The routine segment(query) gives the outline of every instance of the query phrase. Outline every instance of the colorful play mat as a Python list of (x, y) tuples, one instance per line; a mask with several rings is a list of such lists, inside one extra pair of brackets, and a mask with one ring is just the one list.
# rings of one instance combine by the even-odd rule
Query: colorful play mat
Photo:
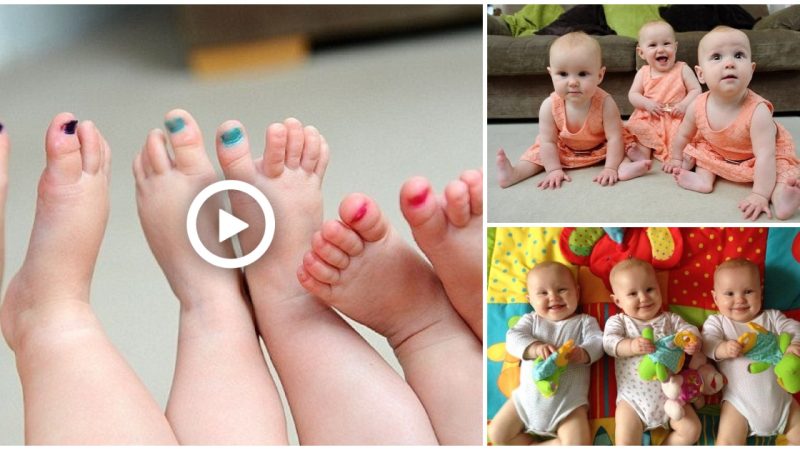
[[(699, 327), (708, 316), (717, 312), (711, 295), (714, 268), (720, 263), (730, 258), (747, 258), (760, 266), (765, 286), (764, 308), (779, 309), (794, 320), (800, 320), (800, 228), (709, 227), (687, 228), (501, 228), (488, 229), (487, 316), (487, 418), (489, 422), (519, 383), (519, 360), (505, 352), (505, 333), (523, 315), (533, 310), (526, 299), (526, 276), (529, 269), (540, 262), (553, 260), (567, 264), (577, 272), (582, 294), (580, 310), (595, 317), (602, 328), (608, 318), (619, 311), (610, 299), (607, 281), (610, 269), (618, 260), (634, 257), (651, 262), (657, 270), (666, 308)], [(595, 445), (613, 445), (616, 389), (613, 360), (605, 356), (591, 367), (590, 408), (589, 414)], [(699, 444), (713, 444), (719, 418), (719, 395), (707, 398), (706, 406), (698, 412), (704, 428)], [(782, 444), (782, 435), (768, 438), (749, 438), (748, 444)], [(665, 434), (657, 431), (646, 435), (643, 444), (659, 442)]]

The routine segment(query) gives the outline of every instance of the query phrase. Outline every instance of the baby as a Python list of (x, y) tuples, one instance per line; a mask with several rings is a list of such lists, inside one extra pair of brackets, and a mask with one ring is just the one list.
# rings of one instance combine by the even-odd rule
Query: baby
[[(753, 184), (752, 192), (738, 204), (744, 218), (754, 220), (763, 212), (771, 219), (770, 202), (774, 204), (776, 218), (783, 220), (792, 217), (800, 205), (799, 161), (796, 156), (793, 141), (786, 129), (772, 119), (772, 104), (748, 89), (755, 67), (751, 59), (750, 43), (746, 35), (738, 30), (722, 26), (714, 29), (703, 37), (698, 46), (699, 65), (695, 68), (700, 81), (708, 86), (710, 92), (700, 95), (686, 111), (686, 115), (672, 143), (671, 161), (663, 166), (664, 171), (673, 173), (678, 184), (686, 189), (704, 193), (711, 193), (717, 175), (732, 181)], [(696, 163), (695, 173), (688, 170)]]
[(795, 399), (780, 387), (772, 370), (767, 370), (758, 374), (748, 373), (748, 365), (753, 361), (742, 355), (743, 347), (737, 340), (741, 334), (752, 331), (746, 323), (753, 322), (776, 334), (787, 332), (793, 334), (793, 340), (786, 352), (800, 356), (800, 323), (785, 316), (778, 310), (762, 310), (762, 285), (757, 264), (743, 259), (732, 259), (719, 265), (714, 274), (714, 288), (712, 294), (719, 313), (708, 317), (703, 326), (704, 353), (716, 361), (720, 371), (726, 376), (728, 383), (723, 395), (720, 421), (716, 443), (744, 445), (748, 435), (769, 436), (784, 433), (790, 444), (800, 444), (800, 407)]
[(516, 167), (511, 164), (503, 149), (498, 150), (496, 163), (498, 168), (500, 186), (505, 188), (544, 171), (548, 174), (537, 186), (542, 189), (557, 189), (566, 181), (572, 181), (563, 168), (575, 168), (591, 166), (605, 159), (604, 168), (593, 180), (603, 186), (613, 185), (619, 180), (628, 180), (645, 174), (650, 168), (650, 161), (623, 161), (625, 140), (633, 139), (624, 132), (618, 107), (610, 95), (598, 87), (604, 76), (605, 68), (602, 64), (600, 45), (596, 40), (582, 32), (573, 32), (557, 38), (550, 47), (548, 72), (553, 80), (554, 92), (540, 105), (539, 122), (540, 131), (536, 141), (522, 156)]
[[(531, 444), (534, 440), (528, 433), (553, 437), (548, 443), (567, 445), (591, 445), (591, 438), (587, 414), (590, 365), (602, 356), (602, 333), (595, 318), (584, 314), (576, 314), (580, 293), (580, 289), (571, 271), (565, 266), (556, 262), (547, 262), (536, 265), (528, 274), (527, 283), (530, 303), (535, 311), (524, 315), (512, 329), (507, 332), (507, 352), (522, 359), (521, 372), (521, 384), (495, 416), (488, 431), (490, 439), (494, 445)], [(552, 397), (545, 397), (540, 393), (532, 376), (534, 361), (539, 357), (545, 359), (570, 339), (574, 341), (575, 346), (568, 356), (569, 364), (560, 379), (560, 386)]]
[(636, 161), (650, 158), (652, 151), (655, 158), (663, 162), (668, 161), (670, 144), (678, 128), (688, 106), (702, 91), (701, 87), (694, 74), (686, 63), (676, 60), (677, 43), (673, 29), (667, 22), (659, 20), (646, 23), (640, 28), (637, 49), (637, 55), (648, 63), (637, 72), (629, 93), (629, 101), (636, 108), (626, 124), (626, 129), (636, 137), (636, 145), (629, 145), (626, 154), (632, 160)]
[[(624, 311), (609, 318), (605, 326), (603, 344), (606, 352), (615, 359), (615, 371), (618, 391), (615, 416), (617, 445), (641, 445), (643, 431), (668, 426), (673, 429), (664, 442), (669, 445), (692, 445), (698, 440), (701, 431), (700, 422), (691, 405), (683, 405), (685, 416), (679, 420), (670, 420), (664, 409), (666, 399), (658, 381), (643, 381), (638, 375), (638, 366), (644, 355), (654, 352), (655, 348), (652, 342), (642, 337), (642, 331), (647, 327), (653, 328), (655, 340), (686, 330), (699, 337), (699, 331), (676, 314), (663, 311), (660, 289), (655, 271), (651, 265), (638, 259), (628, 259), (617, 263), (612, 269), (610, 275), (613, 302)], [(700, 341), (685, 346), (684, 351), (691, 355), (701, 349)]]

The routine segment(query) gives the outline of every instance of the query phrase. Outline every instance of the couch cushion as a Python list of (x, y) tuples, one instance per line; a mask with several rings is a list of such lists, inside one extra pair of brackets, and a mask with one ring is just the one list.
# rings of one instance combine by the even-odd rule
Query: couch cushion
[[(516, 38), (504, 36), (497, 36), (489, 35), (487, 41), (487, 65), (488, 75), (517, 75), (546, 73), (546, 69), (548, 65), (550, 44), (555, 40), (556, 36), (533, 36)], [(636, 40), (627, 37), (610, 35), (611, 36), (592, 36), (600, 42), (603, 53), (603, 62), (609, 72), (623, 72), (635, 70), (635, 52)]]
[(758, 22), (754, 27), (755, 30), (766, 29), (789, 29), (791, 30), (800, 31), (800, 5), (794, 5), (779, 11), (764, 18)]

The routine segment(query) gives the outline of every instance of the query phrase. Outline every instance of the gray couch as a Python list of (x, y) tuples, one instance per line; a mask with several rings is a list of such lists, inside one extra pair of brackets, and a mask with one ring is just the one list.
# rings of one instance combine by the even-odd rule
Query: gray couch
[[(487, 111), (488, 119), (537, 119), (540, 103), (552, 92), (552, 84), (546, 70), (549, 46), (555, 36), (541, 36), (513, 37), (503, 19), (489, 15), (487, 27)], [(777, 20), (762, 17), (755, 30), (744, 30), (750, 38), (754, 61), (758, 64), (750, 88), (772, 102), (777, 112), (800, 113), (800, 32), (797, 27), (800, 22), (800, 5), (773, 15), (782, 14)], [(635, 55), (636, 40), (628, 37), (612, 35), (608, 36), (596, 36), (602, 48), (606, 75), (601, 87), (614, 97), (623, 115), (629, 115), (633, 109), (627, 98), (636, 71), (644, 62)], [(677, 32), (678, 50), (677, 58), (693, 67), (697, 62), (697, 44), (705, 32)], [(757, 18), (762, 16), (757, 11), (767, 12), (766, 7), (748, 5), (747, 9)], [(790, 27), (795, 29), (771, 28), (767, 26)]]

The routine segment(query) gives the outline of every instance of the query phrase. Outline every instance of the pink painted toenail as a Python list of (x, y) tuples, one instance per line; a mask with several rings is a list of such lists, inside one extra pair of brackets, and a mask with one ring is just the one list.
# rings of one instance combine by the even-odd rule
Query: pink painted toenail
[(351, 222), (357, 222), (361, 220), (365, 215), (367, 211), (367, 205), (365, 202), (358, 210), (353, 217), (352, 216)]
[(426, 188), (424, 191), (419, 194), (408, 199), (408, 203), (412, 206), (417, 207), (422, 205), (426, 200), (430, 192), (430, 188)]

